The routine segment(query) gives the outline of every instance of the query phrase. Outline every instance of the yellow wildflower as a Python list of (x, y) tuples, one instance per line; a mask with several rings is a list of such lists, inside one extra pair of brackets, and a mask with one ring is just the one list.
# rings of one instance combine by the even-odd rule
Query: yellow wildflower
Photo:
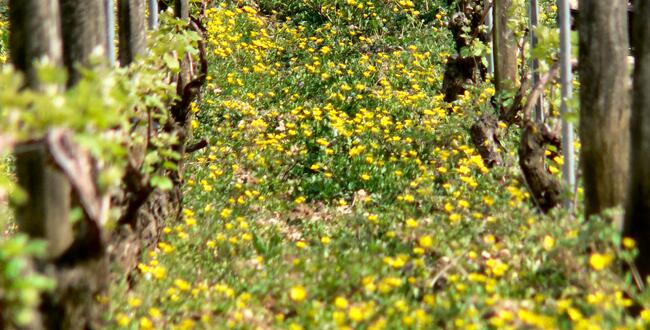
[(354, 306), (352, 307), (351, 307), (348, 313), (349, 318), (353, 321), (358, 322), (363, 320), (363, 313), (361, 309), (361, 308)]
[(129, 325), (130, 321), (130, 319), (126, 314), (122, 313), (118, 313), (115, 317), (116, 323), (121, 327), (125, 327)]
[(607, 254), (593, 253), (590, 258), (589, 261), (590, 264), (593, 269), (598, 271), (602, 270), (608, 266), (614, 258), (612, 256)]
[(174, 281), (174, 285), (179, 289), (182, 291), (189, 291), (189, 290), (191, 287), (191, 285), (186, 281), (182, 279), (177, 279)]
[(633, 239), (629, 237), (625, 237), (622, 242), (624, 247), (627, 249), (632, 249), (636, 247), (636, 241)]
[(145, 330), (155, 329), (154, 328), (153, 323), (146, 317), (142, 317), (143, 318), (140, 318), (139, 326), (140, 324), (140, 329)]
[(418, 226), (418, 222), (414, 219), (410, 218), (406, 220), (406, 227), (409, 228), (417, 228)]
[(547, 251), (549, 251), (554, 248), (555, 242), (555, 241), (552, 236), (546, 235), (543, 240), (543, 248)]
[(427, 249), (431, 247), (433, 244), (433, 238), (429, 235), (424, 235), (426, 236), (422, 236), (419, 240), (419, 245), (423, 248)]
[(149, 316), (154, 319), (157, 319), (161, 317), (162, 315), (161, 311), (157, 308), (153, 307), (148, 310), (148, 312)]
[(340, 296), (336, 298), (334, 303), (337, 308), (342, 309), (347, 309), (347, 308), (349, 304), (346, 298)]
[(305, 288), (303, 286), (299, 285), (295, 286), (290, 289), (290, 297), (293, 301), (297, 302), (301, 302), (305, 300), (307, 296), (307, 292)]

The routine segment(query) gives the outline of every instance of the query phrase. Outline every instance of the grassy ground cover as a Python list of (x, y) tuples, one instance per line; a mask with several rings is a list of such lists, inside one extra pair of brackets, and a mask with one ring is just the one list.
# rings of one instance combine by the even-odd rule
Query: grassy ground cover
[[(451, 11), (442, 0), (386, 1), (337, 0), (289, 1), (264, 0), (253, 1), (227, 1), (209, 11), (207, 26), (211, 59), (210, 82), (201, 102), (195, 106), (194, 136), (210, 140), (210, 148), (196, 153), (187, 167), (185, 222), (170, 225), (157, 249), (144, 257), (132, 288), (125, 281), (113, 287), (109, 315), (111, 326), (117, 328), (365, 329), (452, 328), (475, 329), (493, 328), (594, 329), (645, 327), (650, 311), (635, 319), (624, 312), (634, 299), (647, 301), (621, 269), (633, 255), (634, 242), (620, 237), (611, 225), (598, 219), (583, 223), (558, 210), (549, 215), (540, 215), (521, 181), (516, 159), (517, 129), (502, 126), (506, 166), (488, 170), (469, 139), (468, 129), (480, 113), (492, 110), (489, 99), (495, 94), (489, 81), (473, 88), (452, 104), (445, 103), (440, 92), (445, 60), (452, 51), (452, 40), (444, 25)], [(562, 158), (549, 164), (551, 171), (561, 167)]]

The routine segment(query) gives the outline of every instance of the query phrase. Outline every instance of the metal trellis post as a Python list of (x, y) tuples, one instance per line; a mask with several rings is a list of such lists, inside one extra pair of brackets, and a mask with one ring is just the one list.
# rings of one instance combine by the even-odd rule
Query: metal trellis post
[[(538, 25), (539, 21), (539, 8), (537, 0), (530, 0), (529, 11), (529, 26), (531, 33), (531, 54), (537, 45), (538, 41), (535, 31), (535, 29)], [(541, 123), (544, 121), (544, 106), (543, 93), (541, 93), (537, 101), (534, 112), (535, 116), (535, 121)], [(535, 86), (537, 85), (540, 79), (539, 68), (539, 63), (538, 59), (532, 58), (531, 60), (530, 67), (532, 74), (532, 85)]]
[(487, 57), (488, 67), (488, 71), (490, 74), (494, 74), (494, 53), (492, 36), (493, 22), (493, 6), (491, 0), (485, 0), (485, 6), (489, 6), (489, 8), (485, 23), (487, 27), (487, 31), (490, 49), (490, 53)]
[[(572, 96), (572, 76), (571, 53), (571, 42), (570, 9), (569, 0), (558, 0), (559, 15), (560, 23), (560, 42), (561, 52), (560, 56), (561, 66), (561, 96), (562, 132), (563, 137), (562, 142), (564, 161), (563, 176), (568, 189), (573, 193), (575, 188), (575, 171), (574, 148), (574, 134), (573, 125), (566, 120), (565, 116), (568, 111), (568, 102)], [(573, 209), (573, 203), (571, 198), (567, 198), (565, 204), (568, 209)]]
[(149, 11), (148, 22), (149, 28), (150, 30), (154, 30), (158, 28), (158, 4), (157, 0), (148, 0), (148, 7)]
[(116, 63), (115, 44), (115, 21), (114, 0), (104, 0), (105, 9), (106, 17), (106, 52), (108, 61), (110, 66), (114, 67)]

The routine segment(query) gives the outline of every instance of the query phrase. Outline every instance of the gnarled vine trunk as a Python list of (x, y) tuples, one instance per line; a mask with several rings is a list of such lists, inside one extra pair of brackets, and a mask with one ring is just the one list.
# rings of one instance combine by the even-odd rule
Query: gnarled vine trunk
[(487, 68), (483, 65), (481, 57), (475, 56), (462, 56), (463, 48), (470, 46), (475, 38), (483, 42), (488, 42), (488, 36), (482, 29), (487, 12), (483, 9), (481, 0), (463, 0), (458, 3), (459, 10), (452, 17), (449, 23), (449, 28), (453, 37), (457, 54), (452, 55), (447, 58), (442, 88), (442, 92), (445, 96), (445, 102), (451, 102), (455, 100), (466, 91), (468, 85), (475, 84), (487, 75)]
[[(125, 211), (119, 221), (120, 227), (114, 232), (109, 249), (112, 260), (122, 267), (123, 271), (131, 279), (130, 274), (135, 268), (143, 251), (157, 244), (163, 227), (167, 223), (178, 219), (181, 215), (182, 204), (183, 162), (186, 152), (186, 144), (190, 137), (190, 110), (191, 102), (195, 100), (207, 74), (207, 63), (203, 41), (200, 44), (200, 72), (193, 74), (191, 58), (187, 56), (181, 59), (181, 72), (173, 79), (176, 83), (179, 99), (171, 105), (170, 111), (171, 117), (162, 129), (166, 132), (177, 136), (177, 142), (172, 148), (180, 157), (176, 164), (177, 170), (165, 171), (164, 175), (168, 176), (174, 184), (172, 189), (168, 191), (155, 190), (150, 184), (147, 177), (140, 172), (140, 162), (131, 162), (125, 177), (126, 193), (117, 203), (125, 205)], [(185, 17), (189, 24), (187, 1), (181, 1), (181, 7), (177, 7), (176, 11), (180, 18)], [(130, 159), (141, 159), (140, 155), (135, 155)], [(142, 151), (132, 150), (132, 153), (138, 153)]]

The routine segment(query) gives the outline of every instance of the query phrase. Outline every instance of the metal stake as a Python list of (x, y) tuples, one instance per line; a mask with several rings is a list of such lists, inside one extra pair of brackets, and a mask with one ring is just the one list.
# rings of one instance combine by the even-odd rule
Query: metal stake
[(485, 24), (486, 22), (488, 37), (490, 50), (490, 54), (487, 56), (488, 68), (488, 72), (493, 75), (494, 73), (494, 53), (492, 36), (493, 24), (493, 6), (490, 0), (485, 0), (485, 6), (489, 6), (489, 8)]
[[(531, 33), (531, 55), (533, 50), (534, 50), (538, 43), (538, 39), (535, 32), (535, 28), (538, 26), (539, 8), (537, 0), (530, 0), (529, 16), (530, 18), (529, 22), (529, 26)], [(534, 112), (535, 116), (535, 121), (539, 123), (544, 122), (544, 104), (543, 93), (540, 93), (539, 97), (536, 104)], [(531, 58), (530, 68), (532, 73), (532, 85), (536, 86), (540, 79), (539, 68), (539, 63), (538, 59)]]
[(149, 30), (154, 30), (158, 28), (158, 1), (156, 0), (148, 0), (149, 17), (148, 18)]
[[(562, 143), (564, 158), (564, 166), (563, 171), (564, 179), (568, 189), (573, 193), (575, 190), (575, 172), (574, 149), (574, 134), (573, 125), (566, 120), (565, 116), (568, 112), (568, 102), (572, 95), (572, 77), (571, 54), (571, 38), (570, 15), (570, 9), (569, 0), (558, 0), (559, 15), (560, 21), (560, 42), (561, 52), (560, 56), (561, 72), (561, 96), (562, 132), (563, 137)], [(571, 198), (567, 198), (565, 205), (569, 210), (573, 210), (573, 203)]]
[(115, 44), (115, 21), (114, 0), (104, 0), (105, 9), (106, 17), (106, 52), (108, 61), (110, 66), (114, 67), (116, 63)]

